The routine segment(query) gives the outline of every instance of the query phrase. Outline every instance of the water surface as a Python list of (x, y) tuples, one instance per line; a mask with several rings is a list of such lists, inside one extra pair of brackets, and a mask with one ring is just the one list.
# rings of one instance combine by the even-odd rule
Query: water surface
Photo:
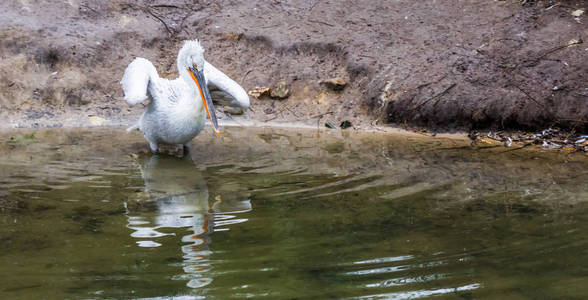
[(526, 149), (472, 147), (468, 141), (372, 133), (252, 128), (225, 128), (221, 139), (207, 132), (196, 138), (190, 157), (152, 156), (140, 134), (127, 134), (121, 129), (19, 131), (0, 133), (0, 299), (189, 299), (198, 298), (337, 299), (586, 299), (588, 295), (588, 161), (584, 154), (543, 153)]

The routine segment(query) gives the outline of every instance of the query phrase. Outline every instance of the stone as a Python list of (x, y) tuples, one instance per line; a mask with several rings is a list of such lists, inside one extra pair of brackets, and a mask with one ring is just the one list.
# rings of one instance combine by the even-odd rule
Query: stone
[(346, 120), (342, 122), (341, 121), (340, 127), (343, 129), (348, 129), (346, 128), (352, 127), (352, 123), (350, 121)]
[(344, 89), (347, 83), (344, 81), (338, 78), (331, 78), (333, 79), (324, 80), (319, 83), (325, 84), (329, 89), (336, 91), (340, 91)]
[(241, 107), (231, 106), (223, 106), (223, 112), (232, 115), (242, 115), (244, 112), (242, 108)]
[(270, 97), (276, 99), (284, 99), (288, 97), (290, 93), (290, 91), (287, 87), (287, 83), (283, 81), (278, 83), (275, 87), (271, 89), (270, 93)]

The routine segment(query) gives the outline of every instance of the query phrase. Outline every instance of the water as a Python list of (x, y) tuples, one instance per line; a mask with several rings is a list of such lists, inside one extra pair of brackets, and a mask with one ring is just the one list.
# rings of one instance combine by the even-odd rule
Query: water
[(495, 147), (471, 147), (468, 141), (355, 132), (250, 128), (225, 128), (221, 139), (207, 132), (197, 138), (189, 159), (145, 154), (147, 143), (137, 134), (125, 134), (122, 129), (22, 131), (0, 133), (0, 299), (186, 299), (203, 298), (330, 299), (587, 299), (588, 293), (588, 160), (584, 154), (559, 154)]

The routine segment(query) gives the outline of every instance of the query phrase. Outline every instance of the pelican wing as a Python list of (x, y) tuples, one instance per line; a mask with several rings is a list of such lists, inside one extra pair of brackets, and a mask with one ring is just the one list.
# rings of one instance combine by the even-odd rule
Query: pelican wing
[(155, 68), (151, 62), (143, 58), (137, 58), (132, 62), (130, 63), (126, 69), (122, 79), (120, 83), (121, 83), (124, 95), (124, 99), (131, 105), (139, 103), (147, 99), (148, 98), (147, 91), (148, 85), (150, 80), (155, 80), (159, 77)]
[(205, 61), (204, 66), (204, 75), (206, 79), (208, 85), (211, 90), (215, 88), (223, 91), (232, 97), (236, 103), (240, 106), (244, 108), (248, 108), (250, 104), (249, 98), (245, 90), (236, 82), (230, 78), (225, 74), (209, 63)]

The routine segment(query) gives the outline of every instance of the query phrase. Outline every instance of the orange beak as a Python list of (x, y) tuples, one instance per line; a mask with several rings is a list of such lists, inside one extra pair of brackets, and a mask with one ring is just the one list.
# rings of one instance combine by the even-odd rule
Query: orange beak
[(216, 133), (218, 137), (220, 134), (218, 122), (213, 104), (208, 87), (205, 80), (203, 73), (192, 67), (188, 67), (188, 71), (195, 83), (200, 94), (205, 109), (208, 117), (211, 121), (214, 127)]

